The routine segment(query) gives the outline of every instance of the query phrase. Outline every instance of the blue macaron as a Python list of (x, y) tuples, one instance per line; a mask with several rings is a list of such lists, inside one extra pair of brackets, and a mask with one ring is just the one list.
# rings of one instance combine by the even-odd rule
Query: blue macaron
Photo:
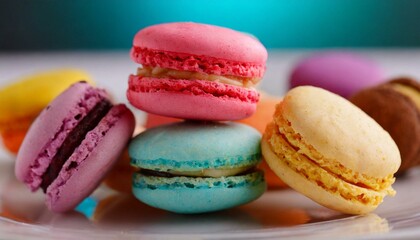
[(155, 207), (178, 213), (199, 213), (215, 211), (229, 208), (253, 201), (262, 195), (266, 188), (263, 172), (254, 168), (261, 160), (260, 142), (261, 136), (258, 131), (246, 125), (237, 123), (203, 122), (186, 121), (162, 126), (147, 130), (134, 138), (130, 144), (129, 151), (132, 165), (141, 170), (133, 175), (133, 193), (140, 201)]

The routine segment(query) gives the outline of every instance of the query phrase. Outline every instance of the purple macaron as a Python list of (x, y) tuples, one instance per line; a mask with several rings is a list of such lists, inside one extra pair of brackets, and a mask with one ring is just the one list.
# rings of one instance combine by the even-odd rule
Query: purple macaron
[(306, 85), (316, 86), (330, 91), (347, 98), (360, 90), (383, 82), (385, 78), (383, 69), (381, 68), (373, 62), (357, 54), (345, 52), (326, 52), (313, 55), (300, 61), (293, 70), (290, 79), (290, 88)]
[(114, 105), (110, 102), (109, 97), (105, 91), (91, 86), (85, 82), (79, 82), (71, 86), (49, 104), (41, 113), (31, 126), (18, 153), (15, 168), (16, 177), (23, 182), (34, 192), (41, 187), (46, 194), (46, 204), (51, 211), (58, 212), (64, 212), (72, 209), (93, 191), (99, 184), (104, 176), (117, 160), (132, 136), (135, 125), (134, 115), (124, 104)]

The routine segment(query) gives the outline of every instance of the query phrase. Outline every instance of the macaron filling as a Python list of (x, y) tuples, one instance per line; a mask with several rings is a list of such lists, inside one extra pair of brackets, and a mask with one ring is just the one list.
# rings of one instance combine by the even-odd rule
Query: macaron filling
[(167, 68), (180, 70), (226, 76), (253, 77), (257, 77), (262, 78), (265, 71), (265, 62), (266, 56), (262, 59), (256, 60), (262, 62), (248, 62), (225, 59), (202, 55), (197, 55), (178, 52), (174, 52), (158, 50), (134, 46), (131, 50), (131, 56), (134, 61), (145, 66), (158, 66), (163, 68)]
[(416, 89), (412, 87), (402, 84), (398, 83), (394, 83), (391, 85), (394, 90), (402, 94), (410, 99), (416, 105), (417, 109), (419, 109), (420, 111), (420, 92)]
[[(57, 151), (57, 152), (52, 159), (50, 164), (45, 172), (42, 177), (41, 187), (45, 193), (49, 185), (56, 179), (68, 158), (71, 156), (74, 151), (81, 143), (84, 140), (87, 133), (96, 127), (103, 117), (108, 113), (112, 106), (110, 102), (106, 100), (102, 100), (85, 116), (67, 136), (62, 144)], [(66, 168), (73, 168), (78, 167), (71, 164)], [(75, 116), (76, 119), (83, 117), (80, 114)]]
[[(205, 96), (213, 95), (215, 97), (222, 99), (235, 99), (252, 104), (256, 104), (259, 100), (260, 96), (258, 92), (252, 89), (224, 84), (217, 82), (213, 82), (202, 80), (193, 80), (195, 81), (180, 79), (160, 79), (131, 75), (129, 79), (129, 92), (140, 93), (180, 93)], [(134, 97), (128, 96), (129, 101)]]
[(165, 78), (172, 79), (195, 80), (201, 80), (217, 82), (242, 87), (249, 88), (253, 87), (262, 79), (257, 77), (244, 77), (232, 76), (224, 75), (226, 76), (205, 73), (201, 72), (194, 72), (190, 71), (178, 70), (168, 68), (154, 67), (140, 67), (137, 71), (137, 76), (142, 77)]
[(185, 177), (206, 177), (217, 178), (231, 176), (242, 175), (251, 172), (255, 171), (255, 166), (242, 166), (244, 167), (229, 168), (231, 169), (226, 168), (214, 169), (206, 169), (191, 171), (172, 170), (170, 169), (165, 172), (147, 169), (142, 168), (139, 172), (145, 175), (153, 176), (170, 177), (184, 176)]
[[(158, 189), (168, 189), (180, 187), (194, 188), (198, 189), (213, 188), (231, 188), (244, 186), (249, 185), (256, 185), (264, 183), (264, 175), (262, 171), (258, 171), (246, 172), (240, 175), (228, 176), (219, 178), (215, 178), (197, 177), (193, 178), (185, 176), (175, 176), (171, 175), (167, 176), (163, 173), (156, 175), (148, 171), (140, 171), (142, 172), (135, 173), (133, 179), (133, 186), (139, 188)], [(156, 184), (156, 181), (160, 183), (158, 187)]]

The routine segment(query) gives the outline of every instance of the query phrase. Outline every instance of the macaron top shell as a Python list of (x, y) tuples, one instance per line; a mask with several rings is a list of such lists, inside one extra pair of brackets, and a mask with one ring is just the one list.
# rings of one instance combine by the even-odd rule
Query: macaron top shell
[(188, 22), (179, 22), (177, 23), (168, 23), (150, 26), (141, 30), (135, 36), (133, 42), (134, 47), (153, 49), (168, 52), (184, 53), (192, 55), (205, 56), (234, 61), (254, 63), (265, 64), (267, 57), (267, 52), (263, 45), (255, 38), (245, 34), (226, 28), (203, 24)]
[(306, 86), (292, 89), (286, 96), (283, 101), (283, 116), (290, 123), (292, 127), (306, 143), (310, 145), (319, 152), (327, 159), (334, 159), (345, 167), (354, 171), (360, 173), (375, 177), (386, 177), (396, 172), (400, 165), (400, 155), (397, 146), (388, 133), (384, 130), (371, 118), (358, 108), (345, 99), (325, 90), (314, 87)]
[(183, 122), (165, 125), (147, 130), (133, 139), (129, 147), (129, 153), (132, 160), (132, 165), (143, 168), (159, 171), (166, 171), (170, 170), (183, 171), (191, 171), (203, 169), (223, 169), (252, 166), (260, 161), (260, 149), (259, 145), (261, 138), (260, 133), (256, 130), (243, 124), (228, 122), (230, 123), (210, 122), (194, 122)]

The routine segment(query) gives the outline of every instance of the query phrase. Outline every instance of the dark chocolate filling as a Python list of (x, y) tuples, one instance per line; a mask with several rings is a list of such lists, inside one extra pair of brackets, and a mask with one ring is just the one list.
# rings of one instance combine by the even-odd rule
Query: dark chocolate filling
[[(96, 127), (100, 121), (108, 112), (111, 109), (112, 105), (109, 101), (105, 100), (100, 101), (102, 102), (97, 103), (93, 109), (86, 115), (68, 135), (52, 160), (49, 166), (46, 171), (42, 177), (41, 187), (45, 193), (48, 186), (56, 179), (64, 164), (74, 151), (81, 143), (84, 139), (87, 133)], [(77, 166), (77, 163), (72, 162), (69, 166), (69, 168), (73, 168)], [(73, 117), (76, 118), (80, 118), (80, 114)]]

